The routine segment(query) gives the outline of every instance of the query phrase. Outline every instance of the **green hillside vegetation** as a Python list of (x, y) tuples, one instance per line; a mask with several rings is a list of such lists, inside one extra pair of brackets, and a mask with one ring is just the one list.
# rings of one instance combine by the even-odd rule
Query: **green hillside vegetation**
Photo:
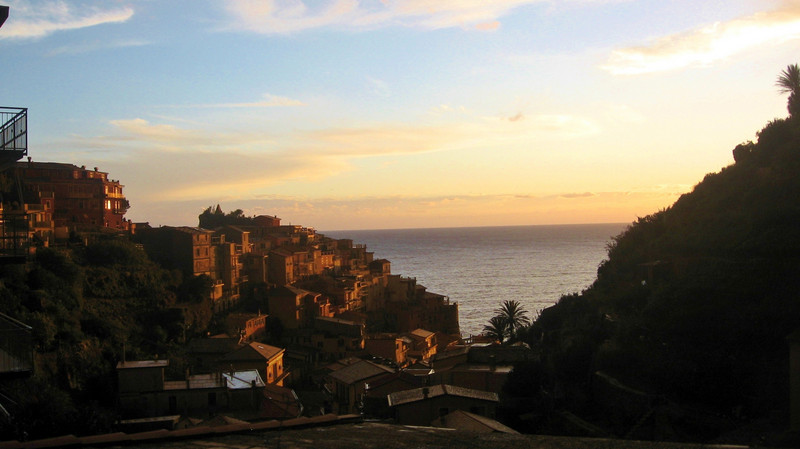
[(145, 253), (126, 239), (106, 239), (84, 246), (57, 249), (43, 248), (38, 250), (34, 261), (27, 266), (0, 265), (0, 311), (32, 326), (35, 355), (35, 373), (33, 377), (6, 383), (2, 393), (12, 400), (12, 420), (0, 419), (0, 440), (19, 439), (25, 436), (40, 438), (52, 435), (101, 433), (110, 431), (115, 418), (115, 366), (124, 353), (129, 360), (150, 358), (156, 355), (176, 361), (169, 365), (174, 374), (182, 374), (181, 358), (182, 344), (187, 334), (207, 329), (211, 316), (209, 304), (199, 304), (196, 299), (208, 297), (208, 286), (192, 277), (185, 283), (180, 273), (162, 269), (148, 259)]
[[(747, 142), (732, 149), (735, 163), (707, 176), (691, 192), (680, 197), (671, 207), (637, 220), (610, 243), (607, 260), (599, 266), (597, 279), (585, 292), (562, 297), (555, 306), (545, 309), (526, 332), (525, 341), (542, 349), (545, 374), (541, 391), (554, 396), (563, 391), (561, 407), (590, 416), (596, 413), (589, 388), (599, 370), (635, 389), (664, 396), (667, 400), (707, 410), (745, 422), (788, 408), (789, 390), (788, 335), (800, 325), (800, 116), (773, 120), (757, 133), (757, 142)], [(722, 429), (696, 429), (698, 434), (709, 436)], [(790, 113), (797, 108), (794, 89), (789, 102)], [(800, 71), (793, 65), (796, 78), (795, 86), (800, 86)]]

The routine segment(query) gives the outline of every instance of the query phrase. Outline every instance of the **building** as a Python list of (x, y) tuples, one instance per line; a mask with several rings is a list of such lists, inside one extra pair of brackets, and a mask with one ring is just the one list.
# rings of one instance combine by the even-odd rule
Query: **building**
[(407, 353), (408, 356), (419, 360), (427, 360), (431, 357), (436, 354), (437, 348), (437, 342), (435, 333), (422, 329), (416, 329), (413, 331), (405, 334), (406, 337), (411, 340), (411, 344)]
[(400, 336), (396, 334), (385, 334), (373, 334), (366, 337), (364, 344), (364, 348), (371, 356), (390, 361), (399, 367), (404, 367), (407, 363), (407, 357), (409, 349), (413, 341), (408, 337)]
[(164, 267), (170, 269), (177, 269), (188, 275), (206, 275), (211, 276), (215, 274), (212, 264), (212, 255), (211, 246), (213, 231), (198, 228), (182, 226), (178, 227), (165, 226), (154, 228), (137, 226), (136, 232), (134, 236), (135, 241), (142, 244), (149, 257)]
[(461, 410), (494, 419), (499, 398), (497, 393), (444, 385), (435, 385), (388, 394), (389, 405), (395, 412), (395, 419), (398, 424), (428, 426), (436, 420), (456, 410)]
[(169, 415), (211, 416), (219, 412), (241, 410), (258, 411), (263, 397), (264, 383), (256, 370), (244, 370), (232, 372), (188, 375), (182, 380), (164, 380), (164, 370), (169, 364), (169, 360), (145, 360), (141, 361), (120, 362), (117, 364), (118, 384), (118, 398), (122, 415), (129, 418), (154, 417)]
[(99, 171), (97, 167), (88, 169), (71, 164), (50, 162), (32, 162), (29, 157), (28, 162), (16, 162), (16, 169), (27, 203), (37, 203), (42, 204), (46, 213), (51, 214), (45, 217), (45, 221), (52, 220), (56, 228), (66, 228), (76, 230), (103, 228), (125, 231), (130, 230), (130, 223), (123, 218), (130, 205), (122, 191), (124, 186), (117, 180), (109, 180), (108, 173)]
[(312, 326), (315, 317), (333, 317), (329, 299), (321, 294), (286, 285), (271, 290), (268, 295), (269, 315), (279, 319), (285, 329), (295, 329)]
[(240, 342), (251, 342), (257, 337), (264, 334), (266, 330), (266, 321), (267, 315), (259, 313), (255, 314), (249, 313), (230, 313), (226, 319), (227, 326), (232, 335), (238, 336)]
[(335, 412), (339, 414), (358, 413), (363, 406), (364, 397), (366, 392), (366, 384), (383, 375), (394, 372), (391, 368), (380, 365), (364, 360), (358, 360), (356, 362), (334, 371), (327, 375), (325, 381), (326, 385), (333, 395), (337, 408)]
[(281, 386), (286, 375), (284, 371), (283, 358), (286, 349), (271, 346), (263, 343), (253, 342), (226, 355), (220, 359), (219, 365), (219, 369), (223, 371), (234, 371), (255, 369), (259, 372), (262, 378), (266, 383)]
[(239, 337), (231, 337), (224, 334), (206, 338), (197, 338), (190, 340), (187, 346), (187, 352), (193, 371), (198, 372), (212, 372), (218, 369), (220, 359), (238, 348)]

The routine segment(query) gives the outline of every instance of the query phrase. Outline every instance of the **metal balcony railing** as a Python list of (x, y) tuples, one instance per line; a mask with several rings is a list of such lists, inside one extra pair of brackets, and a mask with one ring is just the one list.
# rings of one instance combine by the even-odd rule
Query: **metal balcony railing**
[(19, 151), (23, 155), (27, 154), (27, 108), (0, 107), (0, 150), (5, 151)]

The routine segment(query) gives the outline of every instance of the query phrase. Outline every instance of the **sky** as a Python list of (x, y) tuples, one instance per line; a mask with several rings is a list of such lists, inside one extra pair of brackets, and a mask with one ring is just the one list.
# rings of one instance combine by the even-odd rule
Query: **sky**
[(708, 174), (733, 163), (732, 148), (751, 139), (769, 120), (787, 116), (786, 98), (774, 84), (779, 73), (800, 56), (800, 1), (742, 0), (218, 0), (98, 0), (94, 1), (0, 0), (11, 8), (9, 17), (0, 30), (0, 106), (28, 108), (29, 155), (34, 160), (97, 167), (122, 183), (131, 207), (125, 217), (154, 225), (196, 225), (203, 209), (219, 204), (225, 212), (241, 208), (246, 215), (277, 215), (284, 222), (328, 230), (628, 222), (666, 208)]

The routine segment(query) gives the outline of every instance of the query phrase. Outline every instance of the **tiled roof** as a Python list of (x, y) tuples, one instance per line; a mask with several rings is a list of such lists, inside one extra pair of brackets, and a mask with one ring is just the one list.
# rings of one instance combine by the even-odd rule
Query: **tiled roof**
[(410, 335), (423, 338), (425, 339), (435, 334), (434, 333), (420, 328), (410, 332)]
[(447, 395), (463, 397), (494, 402), (500, 402), (497, 393), (460, 387), (449, 385), (434, 385), (429, 387), (425, 387), (393, 393), (388, 396), (390, 406), (394, 406), (409, 403), (416, 402), (435, 397)]
[(330, 377), (345, 384), (354, 384), (359, 381), (365, 380), (378, 375), (395, 371), (390, 368), (375, 364), (366, 360), (362, 360), (358, 362), (340, 369), (329, 374)]

